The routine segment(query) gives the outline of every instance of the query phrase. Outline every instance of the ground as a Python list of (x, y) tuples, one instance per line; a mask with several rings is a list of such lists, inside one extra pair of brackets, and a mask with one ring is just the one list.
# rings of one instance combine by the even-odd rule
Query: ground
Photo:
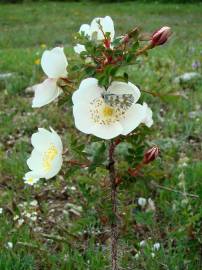
[[(187, 72), (201, 72), (202, 58), (201, 37), (202, 5), (172, 5), (125, 3), (109, 4), (75, 3), (32, 3), (21, 5), (0, 5), (0, 130), (0, 206), (2, 210), (0, 217), (0, 270), (46, 269), (85, 270), (110, 269), (108, 255), (110, 241), (105, 216), (102, 212), (105, 197), (99, 200), (99, 196), (108, 195), (108, 188), (105, 189), (106, 171), (101, 169), (89, 176), (84, 170), (70, 171), (64, 165), (60, 175), (49, 181), (43, 182), (36, 188), (23, 185), (22, 177), (27, 170), (26, 160), (31, 151), (30, 136), (39, 127), (53, 127), (62, 137), (66, 150), (66, 157), (76, 157), (76, 150), (73, 146), (73, 137), (81, 138), (85, 143), (86, 137), (75, 131), (71, 116), (71, 107), (64, 105), (59, 108), (55, 104), (36, 110), (31, 108), (32, 93), (27, 87), (42, 80), (43, 75), (39, 63), (40, 56), (46, 47), (50, 48), (63, 43), (70, 62), (76, 58), (71, 47), (74, 43), (73, 33), (77, 31), (82, 23), (89, 23), (93, 17), (109, 15), (115, 20), (117, 34), (121, 34), (138, 25), (148, 32), (164, 25), (172, 26), (173, 35), (168, 44), (150, 52), (149, 57), (143, 57), (135, 67), (129, 69), (130, 79), (144, 91), (153, 91), (164, 97), (155, 98), (143, 93), (154, 113), (154, 124), (146, 142), (159, 145), (161, 152), (160, 158), (154, 162), (137, 178), (131, 179), (124, 195), (125, 201), (119, 204), (121, 233), (119, 254), (121, 269), (141, 269), (198, 270), (202, 268), (201, 247), (202, 241), (201, 232), (202, 210), (201, 212), (202, 186), (201, 136), (202, 132), (202, 88), (201, 79), (194, 79), (186, 83), (175, 83), (174, 78)], [(152, 211), (143, 210), (137, 203), (139, 197), (151, 198), (154, 203)], [(153, 243), (160, 242), (160, 250), (152, 251)], [(120, 201), (123, 196), (124, 182), (120, 187)], [(11, 77), (1, 78), (4, 73), (12, 73)], [(141, 240), (146, 240), (146, 246), (140, 247)], [(196, 60), (201, 64), (196, 67)]]

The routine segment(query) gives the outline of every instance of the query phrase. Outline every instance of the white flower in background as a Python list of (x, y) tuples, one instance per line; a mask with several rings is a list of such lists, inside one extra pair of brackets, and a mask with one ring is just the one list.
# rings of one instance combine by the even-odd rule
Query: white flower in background
[(40, 178), (39, 175), (31, 171), (29, 172), (27, 172), (24, 177), (23, 180), (24, 178), (24, 183), (32, 186), (38, 182)]
[(152, 249), (154, 250), (152, 251), (158, 251), (160, 248), (160, 242), (159, 244), (158, 242), (154, 244)]
[(156, 209), (154, 201), (150, 198), (148, 200), (148, 205), (146, 211), (156, 211)]
[(22, 226), (23, 222), (24, 224), (24, 219), (23, 218), (18, 220), (18, 225), (19, 227)]
[(0, 214), (4, 213), (3, 212), (3, 208), (0, 208)]
[[(113, 20), (108, 16), (107, 16), (103, 18), (94, 18), (91, 23), (90, 25), (86, 24), (81, 25), (79, 32), (81, 35), (83, 32), (84, 36), (87, 36), (90, 40), (94, 40), (100, 41), (105, 39), (104, 33), (109, 33), (110, 37), (110, 40), (108, 41), (112, 42), (114, 39), (115, 33)], [(74, 51), (78, 54), (86, 50), (85, 46), (81, 44), (76, 44), (78, 45), (74, 46)], [(112, 49), (112, 47), (109, 42), (109, 45)], [(101, 31), (100, 26), (101, 24), (102, 29)]]
[(82, 34), (83, 32), (84, 36), (89, 36), (90, 38), (90, 25), (88, 24), (82, 24), (79, 30), (79, 33)]
[(74, 46), (74, 51), (78, 54), (80, 54), (82, 52), (86, 51), (86, 50), (85, 46), (81, 44), (76, 44), (78, 45)]
[(49, 131), (40, 127), (37, 132), (33, 134), (31, 138), (31, 142), (34, 148), (29, 159), (27, 161), (28, 166), (31, 171), (26, 174), (24, 178), (26, 184), (33, 185), (41, 178), (49, 179), (53, 177), (58, 173), (61, 168), (62, 164), (62, 143), (61, 139), (57, 133), (52, 129)]
[(152, 111), (147, 104), (147, 103), (144, 102), (143, 105), (146, 109), (146, 116), (142, 122), (143, 123), (149, 128), (153, 125), (152, 113), (153, 115)]
[(11, 249), (13, 248), (13, 243), (11, 242), (7, 242), (6, 247), (6, 248)]
[[(113, 41), (115, 35), (114, 24), (112, 19), (108, 16), (107, 16), (103, 18), (94, 18), (91, 23), (90, 25), (86, 24), (81, 25), (79, 32), (80, 33), (82, 33), (83, 32), (85, 36), (88, 36), (90, 40), (94, 39), (99, 40), (104, 40), (105, 36), (104, 38), (103, 32), (105, 33), (109, 33), (110, 37), (110, 40)], [(101, 31), (100, 26), (101, 25), (102, 29)], [(100, 25), (99, 24), (100, 22)]]
[(37, 200), (34, 200), (30, 202), (30, 206), (37, 206), (38, 204)]
[(34, 215), (29, 218), (33, 221), (36, 221), (37, 220), (37, 216), (35, 215)]
[(32, 102), (32, 107), (37, 108), (37, 107), (41, 107), (51, 102), (55, 99), (61, 94), (62, 90), (57, 84), (58, 80), (58, 79), (63, 78), (67, 76), (67, 72), (66, 69), (68, 65), (68, 63), (66, 57), (64, 53), (64, 49), (60, 47), (56, 47), (55, 49), (49, 50), (44, 51), (44, 52), (41, 59), (41, 65), (44, 72), (47, 76), (48, 77), (45, 81), (41, 83), (36, 85), (33, 87), (35, 94), (34, 98)]
[(139, 243), (140, 247), (144, 247), (146, 245), (146, 241), (144, 240), (143, 240)]
[(81, 131), (87, 134), (91, 134), (104, 139), (111, 139), (121, 134), (125, 136), (139, 126), (146, 117), (146, 107), (136, 103), (140, 96), (140, 92), (138, 88), (130, 82), (128, 83), (116, 81), (111, 84), (107, 90), (99, 86), (96, 78), (89, 78), (82, 81), (78, 90), (75, 91), (72, 97), (73, 103), (73, 113), (75, 121), (75, 126)]
[(65, 77), (67, 76), (67, 72), (66, 69), (68, 65), (68, 63), (66, 57), (64, 53), (64, 48), (62, 47), (57, 47), (50, 50), (48, 50), (44, 51), (44, 52), (41, 59), (41, 65), (44, 72), (49, 78), (53, 78), (57, 79), (61, 77)]
[(137, 259), (139, 258), (141, 253), (139, 251), (135, 254), (134, 258)]
[(141, 197), (139, 198), (138, 199), (138, 205), (142, 206), (140, 207), (145, 207), (145, 206), (147, 202), (145, 198)]

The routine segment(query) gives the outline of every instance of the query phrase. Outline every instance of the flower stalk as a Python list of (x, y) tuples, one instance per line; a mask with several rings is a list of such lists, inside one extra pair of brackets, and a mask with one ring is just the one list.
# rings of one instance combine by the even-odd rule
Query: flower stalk
[(115, 163), (114, 154), (115, 148), (117, 144), (113, 142), (113, 140), (110, 141), (109, 152), (109, 162), (108, 166), (109, 174), (109, 178), (111, 186), (111, 198), (112, 210), (111, 229), (111, 262), (112, 270), (118, 270), (118, 261), (117, 263), (118, 257), (118, 234), (117, 215), (117, 185), (116, 180)]

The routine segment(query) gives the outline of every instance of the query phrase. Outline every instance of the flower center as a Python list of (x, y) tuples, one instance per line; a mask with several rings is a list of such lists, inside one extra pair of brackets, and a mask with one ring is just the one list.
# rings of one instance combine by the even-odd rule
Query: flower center
[(34, 178), (32, 177), (31, 177), (27, 179), (27, 183), (32, 184), (34, 182)]
[(94, 100), (90, 103), (90, 110), (91, 118), (95, 124), (107, 125), (111, 125), (111, 124), (116, 122), (119, 121), (124, 118), (126, 111), (126, 110), (117, 106), (109, 106), (109, 105), (105, 103), (104, 99), (101, 97)]
[(105, 107), (104, 105), (103, 112), (103, 116), (106, 117), (111, 117), (113, 114), (114, 109), (113, 108), (106, 105)]
[(52, 144), (51, 145), (48, 149), (44, 154), (43, 161), (43, 166), (45, 171), (48, 172), (52, 169), (52, 163), (55, 157), (57, 156), (58, 152), (56, 147)]

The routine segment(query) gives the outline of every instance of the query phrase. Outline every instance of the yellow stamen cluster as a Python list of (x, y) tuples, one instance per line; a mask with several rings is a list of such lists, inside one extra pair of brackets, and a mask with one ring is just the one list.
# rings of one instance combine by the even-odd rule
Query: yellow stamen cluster
[(32, 177), (28, 178), (26, 182), (30, 184), (32, 184), (34, 180), (34, 179), (35, 178)]
[(113, 108), (106, 105), (105, 107), (104, 105), (103, 112), (103, 116), (106, 117), (111, 117), (113, 114), (113, 110), (114, 112)]
[(43, 166), (46, 172), (49, 172), (51, 170), (52, 166), (52, 162), (57, 155), (58, 153), (57, 149), (52, 143), (51, 145), (45, 153), (43, 159)]
[(91, 117), (94, 123), (104, 125), (109, 125), (113, 123), (121, 120), (125, 116), (126, 110), (123, 109), (119, 107), (110, 106), (104, 102), (103, 97), (96, 99), (93, 101), (91, 103), (90, 109)]

